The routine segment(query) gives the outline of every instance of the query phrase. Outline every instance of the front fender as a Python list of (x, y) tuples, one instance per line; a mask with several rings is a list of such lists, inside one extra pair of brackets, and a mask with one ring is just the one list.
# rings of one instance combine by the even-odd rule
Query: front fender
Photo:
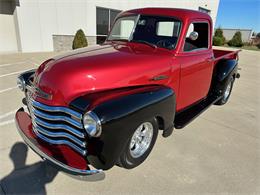
[[(117, 161), (126, 144), (136, 128), (139, 126), (142, 121), (155, 117), (159, 117), (163, 119), (164, 129), (172, 128), (175, 114), (175, 95), (172, 89), (162, 86), (142, 86), (144, 87), (122, 89), (116, 96), (117, 91), (107, 91), (106, 93), (102, 92), (101, 100), (107, 97), (105, 96), (109, 96), (113, 97), (104, 101), (98, 100), (98, 94), (94, 95), (97, 99), (91, 101), (91, 95), (87, 95), (89, 98), (84, 97), (84, 101), (79, 99), (72, 102), (78, 109), (80, 106), (79, 102), (81, 102), (83, 107), (87, 107), (94, 111), (100, 119), (102, 124), (102, 135), (98, 138), (90, 138), (88, 143), (89, 151), (91, 151), (87, 157), (88, 161), (96, 168), (107, 169), (111, 168)], [(100, 103), (98, 105), (95, 101)], [(89, 102), (84, 104), (83, 102)], [(114, 95), (110, 95), (114, 93)]]

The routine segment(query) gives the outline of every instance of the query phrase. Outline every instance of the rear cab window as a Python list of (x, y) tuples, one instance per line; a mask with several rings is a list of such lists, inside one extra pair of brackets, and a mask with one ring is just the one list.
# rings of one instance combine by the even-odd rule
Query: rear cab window
[(173, 37), (177, 37), (179, 34), (179, 27), (180, 27), (179, 23), (177, 23), (173, 21), (159, 21), (161, 22), (157, 22), (156, 31), (156, 35), (159, 36)]

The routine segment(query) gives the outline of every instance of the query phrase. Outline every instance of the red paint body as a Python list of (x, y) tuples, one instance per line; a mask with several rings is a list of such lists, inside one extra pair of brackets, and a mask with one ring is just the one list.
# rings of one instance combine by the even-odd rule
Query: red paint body
[[(155, 48), (139, 43), (119, 42), (107, 42), (101, 46), (96, 46), (77, 50), (63, 56), (59, 56), (43, 64), (39, 70), (36, 80), (39, 88), (48, 93), (52, 94), (53, 100), (48, 100), (37, 98), (42, 102), (49, 105), (59, 105), (66, 106), (74, 99), (85, 94), (92, 93), (99, 91), (135, 86), (157, 84), (171, 87), (175, 92), (177, 96), (177, 111), (178, 111), (205, 97), (209, 90), (214, 66), (219, 59), (226, 58), (236, 58), (236, 52), (217, 50), (213, 50), (210, 42), (210, 47), (204, 51), (183, 52), (183, 48), (185, 37), (188, 27), (191, 22), (204, 21), (208, 23), (210, 27), (210, 39), (211, 41), (212, 27), (211, 18), (206, 14), (188, 10), (176, 9), (154, 8), (145, 8), (124, 12), (117, 17), (133, 14), (143, 14), (168, 16), (177, 18), (182, 21), (182, 28), (179, 40), (175, 50), (169, 50), (161, 48)], [(157, 81), (151, 81), (151, 78), (159, 75), (167, 75), (169, 79)]]
[[(126, 91), (121, 91), (122, 88), (138, 86), (159, 85), (163, 85), (172, 88), (176, 95), (176, 111), (179, 111), (206, 97), (209, 91), (214, 67), (219, 60), (224, 59), (236, 59), (238, 51), (235, 52), (212, 49), (212, 22), (210, 16), (206, 14), (188, 10), (160, 8), (144, 8), (121, 13), (118, 17), (134, 14), (139, 14), (157, 16), (164, 16), (173, 17), (179, 19), (182, 23), (179, 40), (174, 50), (170, 50), (158, 47), (154, 48), (144, 44), (139, 43), (116, 41), (107, 41), (104, 45), (85, 48), (77, 50), (62, 56), (55, 57), (43, 63), (37, 71), (35, 77), (35, 85), (43, 91), (51, 95), (52, 99), (48, 100), (36, 96), (36, 100), (48, 105), (59, 106), (68, 106), (71, 101), (83, 95), (91, 94), (93, 95), (85, 96), (92, 100), (92, 107), (99, 103), (107, 100), (116, 96), (125, 95)], [(16, 115), (16, 119), (18, 124), (24, 133), (31, 139), (46, 153), (73, 167), (81, 169), (87, 169), (85, 159), (68, 147), (61, 145), (55, 146), (51, 146), (38, 139), (32, 131), (32, 126), (30, 117), (23, 112)], [(207, 49), (188, 52), (183, 52), (183, 47), (189, 25), (197, 21), (202, 21), (209, 24), (209, 48)], [(152, 80), (152, 78), (161, 75), (168, 76), (162, 80)], [(107, 90), (111, 90), (110, 94), (102, 93)]]

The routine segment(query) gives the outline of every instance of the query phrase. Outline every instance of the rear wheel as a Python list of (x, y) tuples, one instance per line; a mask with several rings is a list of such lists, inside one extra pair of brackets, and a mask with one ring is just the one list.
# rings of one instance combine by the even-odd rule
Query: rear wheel
[(130, 169), (135, 167), (139, 165), (147, 158), (151, 151), (154, 145), (157, 138), (158, 132), (158, 125), (156, 119), (152, 119), (143, 122), (136, 128), (133, 134), (129, 140), (122, 154), (119, 159), (118, 165), (127, 169)]
[(214, 104), (218, 105), (223, 105), (227, 103), (230, 97), (232, 91), (234, 80), (234, 79), (232, 76), (229, 80), (227, 85), (223, 91), (222, 98)]

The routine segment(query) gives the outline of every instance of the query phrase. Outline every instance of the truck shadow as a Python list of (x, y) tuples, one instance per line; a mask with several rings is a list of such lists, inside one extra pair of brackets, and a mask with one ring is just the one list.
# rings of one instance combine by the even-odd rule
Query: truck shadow
[[(28, 149), (27, 145), (22, 142), (16, 142), (12, 147), (9, 156), (13, 163), (14, 168), (11, 173), (6, 176), (0, 180), (0, 194), (4, 193), (7, 194), (46, 194), (46, 190), (45, 185), (52, 182), (58, 173), (62, 171), (51, 165), (46, 161), (40, 161), (35, 163), (31, 165), (26, 165), (26, 161), (27, 157)], [(101, 174), (98, 174), (91, 177), (85, 176), (87, 177), (74, 176), (67, 174), (66, 175), (75, 179), (88, 182), (93, 182), (103, 180), (105, 179), (105, 173)]]
[(45, 184), (52, 182), (58, 173), (57, 169), (49, 165), (46, 161), (42, 161), (35, 163), (31, 165), (25, 165), (27, 156), (28, 148), (25, 144), (21, 142), (16, 142), (12, 147), (9, 156), (13, 163), (14, 168), (10, 174), (1, 179), (0, 183), (3, 191), (7, 194), (46, 194)]

